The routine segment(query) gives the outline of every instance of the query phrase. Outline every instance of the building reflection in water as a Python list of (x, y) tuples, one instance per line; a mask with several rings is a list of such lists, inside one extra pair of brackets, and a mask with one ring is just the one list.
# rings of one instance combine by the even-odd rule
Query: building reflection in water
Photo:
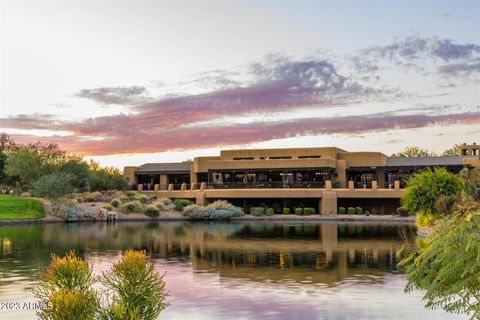
[[(350, 277), (366, 281), (379, 281), (378, 277), (387, 272), (396, 272), (400, 249), (406, 244), (412, 244), (415, 239), (415, 229), (408, 225), (341, 223), (302, 224), (288, 223), (211, 223), (170, 222), (166, 223), (118, 223), (111, 225), (102, 223), (82, 224), (62, 224), (0, 228), (0, 256), (3, 262), (18, 260), (35, 265), (23, 269), (31, 271), (26, 277), (37, 277), (43, 266), (48, 264), (51, 251), (61, 255), (74, 248), (81, 256), (92, 257), (99, 255), (118, 255), (118, 251), (132, 248), (145, 250), (152, 258), (190, 262), (195, 272), (216, 272), (222, 277), (245, 279), (256, 281), (314, 283), (332, 286)], [(8, 273), (8, 263), (2, 263), (2, 269)], [(31, 273), (32, 269), (39, 271)]]

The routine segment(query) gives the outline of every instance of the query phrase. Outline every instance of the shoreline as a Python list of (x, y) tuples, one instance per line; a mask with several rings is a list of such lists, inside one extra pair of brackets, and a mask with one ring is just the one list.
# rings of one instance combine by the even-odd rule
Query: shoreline
[[(315, 215), (309, 216), (287, 215), (261, 216), (259, 217), (247, 215), (246, 216), (238, 217), (232, 219), (227, 222), (247, 222), (251, 221), (268, 222), (355, 222), (405, 223), (415, 225), (415, 216), (403, 217), (387, 215), (368, 216), (350, 215)], [(169, 215), (151, 218), (147, 216), (130, 214), (132, 215), (121, 215), (115, 222), (132, 222), (136, 221), (147, 222), (191, 221), (208, 222), (212, 221), (217, 222), (226, 222), (222, 220), (197, 220), (189, 219), (183, 216), (177, 215)], [(45, 218), (33, 219), (0, 220), (0, 226), (7, 225), (37, 224), (60, 223), (73, 223), (96, 222), (108, 222), (103, 220), (89, 221), (68, 221), (54, 217), (43, 217)]]

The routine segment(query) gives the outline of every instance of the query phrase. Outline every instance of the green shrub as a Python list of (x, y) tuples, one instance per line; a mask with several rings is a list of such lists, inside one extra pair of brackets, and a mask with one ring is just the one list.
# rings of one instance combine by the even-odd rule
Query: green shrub
[(53, 200), (59, 199), (59, 198), (73, 193), (74, 189), (72, 184), (75, 178), (72, 174), (56, 173), (52, 173), (52, 174), (41, 176), (33, 185), (33, 189), (34, 195), (38, 197), (42, 197)]
[(303, 208), (299, 207), (296, 207), (294, 211), (296, 215), (302, 215), (303, 213)]
[(265, 212), (266, 215), (269, 216), (274, 215), (275, 211), (274, 208), (267, 208)]
[(370, 216), (370, 212), (367, 210), (365, 210), (364, 213), (366, 216)]
[(148, 205), (145, 209), (144, 214), (150, 217), (158, 217), (160, 215), (160, 211), (156, 206), (152, 205)]
[(170, 211), (174, 209), (175, 207), (175, 206), (171, 199), (163, 197), (154, 202), (154, 205), (161, 211)]
[(362, 215), (364, 212), (362, 207), (356, 207), (355, 210), (355, 214), (360, 215)]
[(339, 207), (338, 210), (338, 214), (346, 214), (347, 212), (346, 213), (346, 208), (344, 207)]
[(135, 200), (122, 204), (119, 208), (121, 212), (126, 213), (139, 213), (144, 211), (144, 205), (139, 201)]
[(261, 216), (265, 214), (265, 208), (263, 207), (251, 207), (250, 210), (250, 214), (252, 214), (254, 216)]
[(286, 207), (285, 208), (284, 207), (282, 211), (283, 213), (284, 214), (289, 215), (291, 212), (290, 208)]
[(356, 212), (355, 208), (353, 207), (348, 207), (347, 211), (349, 215), (354, 215)]
[(436, 168), (433, 170), (425, 170), (410, 178), (407, 182), (407, 187), (401, 199), (402, 205), (411, 215), (421, 212), (428, 214), (444, 213), (438, 211), (436, 205), (437, 200), (442, 196), (446, 196), (458, 198), (459, 197), (463, 187), (463, 182), (460, 177), (447, 171), (443, 168)]
[(308, 215), (315, 214), (316, 212), (315, 208), (307, 207), (303, 209), (303, 213), (304, 215)]
[(175, 199), (174, 202), (174, 206), (175, 204), (174, 210), (179, 211), (183, 211), (184, 208), (190, 205), (194, 204), (191, 200), (185, 199)]
[(110, 205), (116, 208), (117, 208), (121, 205), (121, 201), (118, 199), (113, 199), (110, 203)]

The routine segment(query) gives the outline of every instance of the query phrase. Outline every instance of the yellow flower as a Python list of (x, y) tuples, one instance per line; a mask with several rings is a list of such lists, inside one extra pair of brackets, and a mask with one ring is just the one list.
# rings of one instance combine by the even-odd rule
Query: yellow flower
[(466, 216), (465, 220), (467, 221), (471, 221), (473, 216), (473, 214), (472, 213), (468, 213)]

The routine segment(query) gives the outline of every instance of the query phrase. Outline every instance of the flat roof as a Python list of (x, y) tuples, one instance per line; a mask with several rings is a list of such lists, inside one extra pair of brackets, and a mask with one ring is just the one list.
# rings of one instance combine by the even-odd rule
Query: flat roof
[(147, 163), (139, 167), (135, 171), (135, 173), (142, 173), (146, 174), (151, 173), (189, 173), (191, 168), (192, 164), (191, 162), (179, 162), (175, 163)]
[(394, 167), (417, 166), (463, 166), (463, 160), (467, 158), (474, 158), (471, 156), (451, 156), (449, 157), (389, 157), (386, 163), (386, 167)]

